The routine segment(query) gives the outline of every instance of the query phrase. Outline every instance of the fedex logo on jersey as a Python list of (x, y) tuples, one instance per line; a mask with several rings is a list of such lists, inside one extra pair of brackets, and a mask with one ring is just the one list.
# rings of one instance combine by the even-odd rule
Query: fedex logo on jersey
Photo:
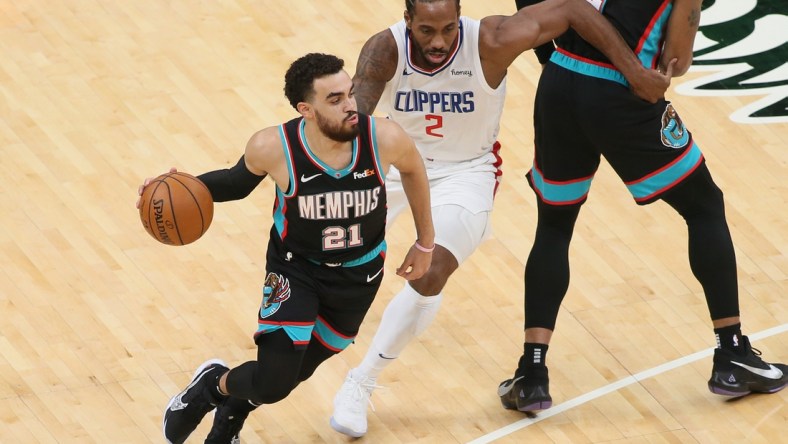
[(369, 177), (375, 175), (375, 171), (371, 169), (367, 169), (362, 172), (354, 172), (353, 174), (353, 178), (355, 179), (359, 179)]
[(397, 111), (404, 112), (450, 113), (469, 113), (474, 111), (474, 95), (472, 91), (457, 92), (427, 92), (415, 89), (408, 91), (397, 91), (394, 103), (394, 107)]
[(317, 220), (347, 219), (353, 217), (364, 216), (377, 208), (380, 202), (381, 187), (377, 186), (373, 189), (350, 191), (336, 191), (311, 195), (304, 195), (298, 196), (299, 216), (304, 219)]

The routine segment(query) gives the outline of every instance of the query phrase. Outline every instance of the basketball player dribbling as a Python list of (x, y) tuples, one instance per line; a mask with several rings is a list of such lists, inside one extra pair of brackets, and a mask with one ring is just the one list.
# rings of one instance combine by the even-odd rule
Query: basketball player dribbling
[(244, 198), (268, 175), (276, 184), (276, 198), (266, 260), (266, 271), (256, 333), (257, 359), (230, 369), (219, 359), (207, 360), (197, 369), (190, 384), (171, 399), (164, 413), (163, 432), (168, 443), (182, 444), (210, 411), (219, 406), (207, 443), (226, 443), (236, 441), (246, 415), (258, 405), (275, 403), (286, 397), (294, 387), (311, 376), (320, 364), (352, 343), (382, 281), (386, 249), (385, 236), (386, 206), (385, 176), (392, 165), (401, 173), (412, 209), (417, 238), (396, 273), (409, 280), (421, 277), (430, 265), (434, 239), (428, 185), (424, 165), (411, 138), (394, 122), (358, 113), (351, 78), (343, 69), (343, 61), (329, 54), (308, 54), (293, 62), (285, 76), (285, 95), (301, 116), (283, 124), (258, 131), (250, 138), (243, 156), (233, 168), (208, 172), (197, 177), (207, 186), (216, 203)]

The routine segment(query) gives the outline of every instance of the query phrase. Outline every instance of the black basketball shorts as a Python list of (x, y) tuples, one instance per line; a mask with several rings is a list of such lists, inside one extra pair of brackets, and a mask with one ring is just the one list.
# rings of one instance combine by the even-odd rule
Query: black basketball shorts
[(554, 205), (579, 205), (585, 201), (602, 155), (607, 160), (625, 184), (637, 203), (646, 204), (656, 200), (694, 173), (704, 161), (702, 153), (671, 103), (664, 100), (651, 104), (635, 96), (628, 88), (617, 81), (581, 73), (582, 69), (571, 70), (549, 62), (542, 74), (536, 96), (534, 112), (535, 140), (535, 154), (534, 165), (527, 175), (530, 185), (543, 202)]

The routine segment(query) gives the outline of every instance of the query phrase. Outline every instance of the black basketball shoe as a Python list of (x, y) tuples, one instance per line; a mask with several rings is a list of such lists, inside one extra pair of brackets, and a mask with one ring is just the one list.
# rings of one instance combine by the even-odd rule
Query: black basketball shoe
[(182, 444), (197, 427), (205, 415), (216, 407), (222, 401), (214, 396), (209, 385), (215, 381), (215, 372), (225, 373), (228, 369), (222, 360), (214, 359), (205, 362), (197, 369), (190, 384), (181, 392), (170, 400), (164, 413), (163, 426), (163, 432), (168, 444)]
[(718, 348), (714, 350), (712, 374), (708, 384), (709, 388), (712, 393), (728, 396), (743, 396), (753, 392), (768, 393), (774, 393), (784, 388), (788, 383), (788, 367), (784, 364), (771, 364), (763, 361), (759, 350), (751, 347), (749, 340), (746, 336), (741, 336), (744, 342), (743, 347), (746, 353), (741, 355), (731, 351)]
[(515, 376), (502, 382), (498, 388), (498, 394), (501, 400), (503, 407), (507, 409), (514, 409), (525, 412), (547, 409), (552, 406), (552, 399), (549, 393), (549, 380), (546, 366), (535, 369), (531, 369), (525, 374), (521, 373), (519, 369), (515, 372)]

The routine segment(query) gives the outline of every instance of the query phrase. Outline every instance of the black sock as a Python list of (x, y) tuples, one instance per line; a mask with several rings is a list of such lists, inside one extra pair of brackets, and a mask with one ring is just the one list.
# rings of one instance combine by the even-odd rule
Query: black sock
[(221, 392), (219, 388), (219, 383), (221, 376), (228, 371), (224, 368), (215, 368), (208, 373), (205, 377), (209, 378), (207, 386), (210, 396), (217, 404), (223, 401), (228, 395)]
[(736, 324), (720, 328), (715, 328), (714, 331), (717, 343), (717, 347), (722, 349), (741, 353), (744, 349), (744, 340), (741, 331), (741, 323)]
[(529, 378), (547, 378), (546, 355), (549, 346), (547, 344), (531, 343), (524, 343), (524, 352), (519, 361), (517, 370), (515, 373), (516, 376), (525, 376)]

